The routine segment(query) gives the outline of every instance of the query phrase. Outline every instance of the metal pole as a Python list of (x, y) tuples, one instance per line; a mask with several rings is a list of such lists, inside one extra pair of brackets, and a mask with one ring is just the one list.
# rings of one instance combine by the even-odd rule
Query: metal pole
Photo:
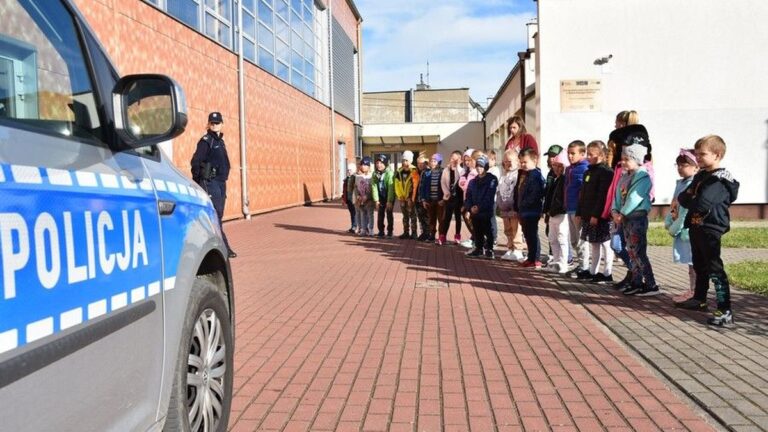
[(332, 7), (333, 1), (328, 1), (328, 39), (329, 47), (328, 51), (329, 71), (329, 94), (330, 110), (331, 132), (331, 148), (330, 155), (331, 161), (330, 178), (332, 183), (331, 192), (332, 198), (335, 198), (337, 194), (337, 187), (335, 179), (335, 165), (337, 150), (337, 145), (335, 121), (335, 105), (334, 96), (333, 73), (333, 22)]
[(245, 125), (246, 119), (245, 105), (244, 64), (243, 49), (242, 44), (243, 40), (242, 33), (242, 6), (241, 1), (237, 1), (237, 27), (236, 31), (237, 35), (238, 51), (238, 88), (239, 110), (239, 127), (240, 151), (242, 206), (242, 212), (246, 220), (250, 220), (251, 216), (249, 206), (247, 172), (247, 160), (246, 129)]

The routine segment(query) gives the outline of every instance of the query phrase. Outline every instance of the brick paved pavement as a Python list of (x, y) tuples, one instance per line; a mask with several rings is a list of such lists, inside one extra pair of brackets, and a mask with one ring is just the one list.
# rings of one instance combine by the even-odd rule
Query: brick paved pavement
[(347, 218), (345, 210), (331, 204), (291, 209), (225, 225), (229, 238), (240, 255), (232, 264), (236, 283), (237, 329), (235, 392), (231, 422), (232, 430), (496, 431), (519, 430), (713, 430), (720, 426), (603, 327), (619, 322), (641, 338), (646, 334), (635, 327), (645, 314), (660, 321), (675, 313), (644, 308), (638, 313), (613, 294), (598, 295), (587, 287), (518, 268), (510, 263), (468, 260), (454, 247), (440, 247), (409, 241), (368, 239), (342, 234)]
[[(736, 326), (727, 328), (712, 328), (703, 324), (710, 314), (676, 310), (672, 305), (671, 297), (680, 293), (688, 286), (687, 268), (672, 264), (670, 247), (651, 247), (649, 252), (656, 276), (666, 295), (652, 298), (627, 297), (613, 292), (610, 288), (557, 278), (560, 285), (567, 290), (594, 316), (675, 384), (731, 430), (742, 431), (768, 431), (768, 298), (739, 289), (731, 290)], [(768, 260), (768, 249), (728, 249), (722, 254), (726, 263), (755, 259)], [(710, 290), (710, 308), (714, 309), (714, 293)], [(623, 277), (625, 270), (621, 265), (616, 274)]]

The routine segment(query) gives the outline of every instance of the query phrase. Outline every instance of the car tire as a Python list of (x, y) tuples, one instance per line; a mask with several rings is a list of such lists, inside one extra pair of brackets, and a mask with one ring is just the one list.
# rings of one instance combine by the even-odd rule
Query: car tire
[(176, 364), (170, 401), (164, 431), (175, 432), (219, 431), (223, 432), (227, 430), (232, 397), (233, 379), (233, 334), (226, 300), (224, 294), (210, 276), (198, 276), (193, 284), (181, 339), (182, 344)]

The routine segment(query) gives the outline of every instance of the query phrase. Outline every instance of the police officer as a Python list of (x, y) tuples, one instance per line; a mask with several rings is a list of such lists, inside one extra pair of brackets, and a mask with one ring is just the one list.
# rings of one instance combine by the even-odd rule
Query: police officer
[[(220, 112), (211, 112), (208, 117), (207, 133), (200, 139), (191, 161), (191, 169), (193, 178), (209, 195), (221, 223), (224, 211), (226, 196), (226, 183), (230, 170), (230, 164), (223, 137), (223, 118)], [(236, 253), (231, 249), (222, 227), (222, 235), (230, 258), (237, 257)]]

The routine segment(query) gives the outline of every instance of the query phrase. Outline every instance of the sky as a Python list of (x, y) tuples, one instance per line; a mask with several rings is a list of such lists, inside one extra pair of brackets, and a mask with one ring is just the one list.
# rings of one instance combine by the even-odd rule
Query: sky
[(527, 48), (526, 23), (535, 17), (536, 2), (530, 0), (354, 0), (363, 18), (363, 88), (364, 92), (375, 91), (406, 90), (415, 87), (422, 73), (426, 82), (427, 62), (429, 62), (429, 83), (432, 88), (452, 88), (469, 87), (472, 99), (486, 107), (487, 99), (493, 97), (517, 61), (517, 53)]

